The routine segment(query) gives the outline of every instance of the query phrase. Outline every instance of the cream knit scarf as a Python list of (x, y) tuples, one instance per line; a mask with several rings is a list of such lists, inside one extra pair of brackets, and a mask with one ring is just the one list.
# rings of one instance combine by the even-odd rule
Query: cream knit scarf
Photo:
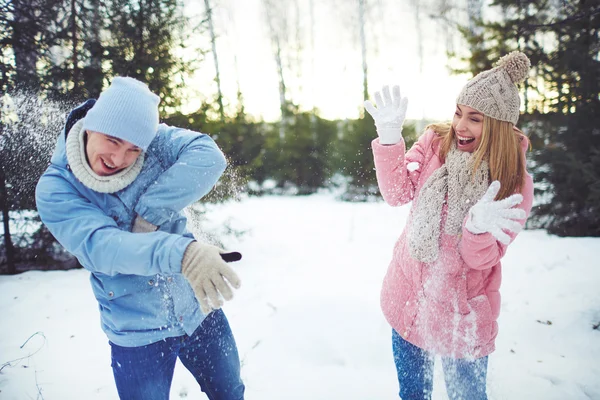
[(140, 172), (142, 168), (144, 160), (143, 152), (132, 165), (114, 175), (106, 176), (99, 176), (92, 170), (87, 161), (85, 150), (85, 131), (83, 128), (83, 119), (74, 124), (69, 133), (66, 140), (66, 153), (68, 162), (73, 173), (78, 180), (87, 187), (95, 191), (103, 193), (113, 193), (123, 189), (133, 182)]
[(421, 189), (419, 197), (412, 213), (412, 222), (408, 234), (408, 241), (410, 253), (414, 259), (427, 263), (434, 262), (438, 257), (441, 221), (442, 217), (442, 208), (447, 196), (448, 208), (444, 232), (450, 235), (458, 235), (461, 231), (463, 221), (470, 207), (474, 205), (485, 193), (489, 185), (489, 169), (487, 161), (483, 161), (473, 175), (473, 166), (474, 158), (471, 153), (461, 151), (453, 144), (446, 158), (445, 163), (430, 176)]

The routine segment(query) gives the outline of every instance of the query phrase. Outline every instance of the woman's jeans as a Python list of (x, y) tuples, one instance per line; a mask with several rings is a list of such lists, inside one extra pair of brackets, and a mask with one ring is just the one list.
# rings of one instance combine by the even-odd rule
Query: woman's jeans
[[(392, 339), (394, 359), (396, 366), (400, 389), (399, 395), (402, 400), (431, 399), (433, 384), (433, 375), (434, 357), (424, 350), (404, 340), (394, 329)], [(473, 360), (459, 359), (442, 357), (442, 362), (446, 386), (449, 399), (454, 400), (486, 400), (486, 379), (488, 356)]]
[(149, 345), (137, 347), (121, 347), (111, 343), (112, 351), (112, 367), (119, 396), (123, 400), (168, 400), (175, 364), (178, 357), (186, 368), (190, 371), (210, 400), (243, 400), (245, 387), (240, 378), (240, 363), (235, 341), (227, 320), (222, 310), (211, 312), (191, 336), (172, 337)]

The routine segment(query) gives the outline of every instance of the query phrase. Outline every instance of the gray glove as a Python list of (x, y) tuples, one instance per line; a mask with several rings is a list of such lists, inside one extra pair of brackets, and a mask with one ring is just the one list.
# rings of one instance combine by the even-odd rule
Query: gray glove
[[(240, 288), (241, 282), (238, 276), (231, 267), (230, 268), (220, 255), (226, 252), (215, 246), (194, 241), (187, 248), (184, 254), (182, 262), (182, 273), (190, 283), (200, 304), (204, 314), (208, 314), (211, 310), (220, 308), (223, 304), (222, 298), (230, 301), (233, 297), (233, 292), (230, 286), (236, 289)], [(210, 300), (211, 305), (207, 302)]]
[(136, 215), (133, 226), (132, 231), (134, 233), (144, 233), (153, 232), (157, 230), (158, 228), (157, 226), (150, 223), (140, 216)]
[(401, 97), (399, 85), (393, 86), (393, 97), (390, 93), (389, 85), (382, 88), (383, 98), (380, 92), (375, 92), (376, 109), (368, 99), (364, 103), (365, 108), (373, 118), (375, 123), (378, 136), (381, 144), (386, 145), (399, 143), (402, 138), (402, 127), (405, 117), (407, 109), (408, 101), (406, 97)]

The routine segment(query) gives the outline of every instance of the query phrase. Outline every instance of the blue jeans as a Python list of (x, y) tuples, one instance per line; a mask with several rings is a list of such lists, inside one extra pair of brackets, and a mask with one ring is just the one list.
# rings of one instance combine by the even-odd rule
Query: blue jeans
[(222, 310), (215, 310), (207, 317), (191, 336), (172, 337), (149, 345), (137, 347), (123, 347), (110, 343), (112, 350), (112, 366), (115, 380), (120, 399), (125, 400), (168, 400), (175, 365), (178, 357), (186, 368), (190, 371), (210, 400), (243, 400), (245, 387), (240, 378), (240, 363), (235, 341), (227, 320)]
[[(434, 356), (422, 349), (404, 340), (394, 329), (392, 339), (393, 351), (400, 388), (399, 397), (404, 400), (426, 400), (431, 399), (433, 384), (433, 378)], [(486, 379), (488, 356), (473, 360), (458, 359), (442, 357), (442, 362), (448, 395), (450, 400), (487, 400), (486, 389)]]

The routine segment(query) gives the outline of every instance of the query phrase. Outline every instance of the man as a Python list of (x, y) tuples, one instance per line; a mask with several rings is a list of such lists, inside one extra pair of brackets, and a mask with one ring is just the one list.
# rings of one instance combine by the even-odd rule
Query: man
[(36, 190), (36, 202), (41, 219), (57, 239), (91, 274), (91, 284), (99, 306), (102, 328), (109, 338), (115, 382), (121, 399), (168, 399), (175, 363), (178, 356), (210, 399), (243, 399), (244, 386), (240, 378), (240, 365), (236, 345), (226, 317), (220, 308), (223, 298), (229, 301), (240, 284), (239, 276), (222, 260), (236, 253), (223, 254), (219, 248), (196, 241), (186, 229), (186, 220), (181, 210), (208, 193), (226, 168), (225, 158), (212, 139), (206, 135), (158, 123), (158, 97), (143, 83), (132, 78), (116, 77), (97, 101), (89, 100), (70, 113), (48, 168), (39, 180)]

